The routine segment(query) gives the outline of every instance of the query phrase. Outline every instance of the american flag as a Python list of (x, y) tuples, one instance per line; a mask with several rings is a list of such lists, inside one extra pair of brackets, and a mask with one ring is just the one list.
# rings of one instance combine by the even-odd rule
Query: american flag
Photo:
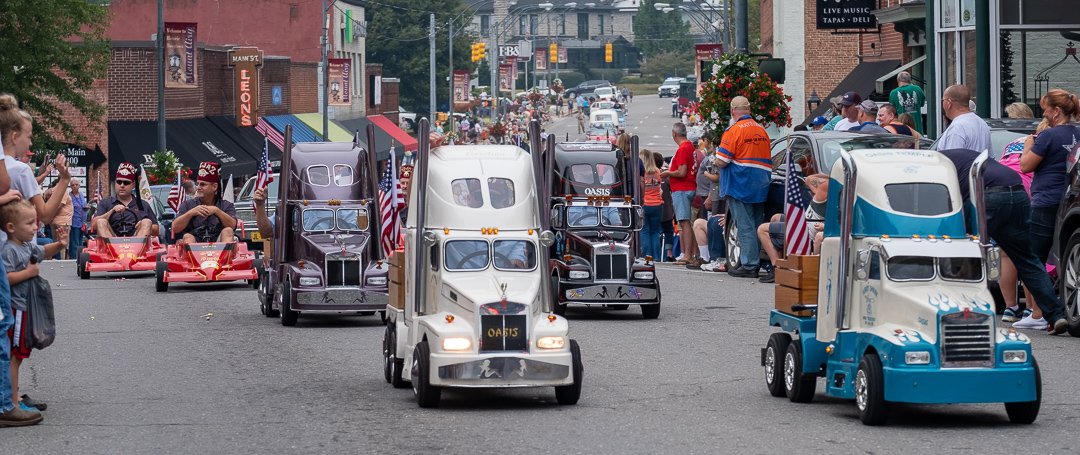
[(182, 186), (182, 176), (181, 169), (177, 169), (177, 177), (175, 185), (171, 187), (167, 200), (168, 206), (172, 208), (177, 213), (180, 205), (184, 200), (186, 195)]
[(804, 179), (800, 169), (792, 160), (792, 153), (787, 153), (787, 169), (785, 181), (785, 202), (784, 206), (785, 220), (784, 242), (786, 255), (809, 255), (812, 249), (812, 240), (809, 235), (808, 224), (805, 217), (805, 211), (808, 206), (808, 202), (804, 196), (800, 184)]
[(264, 137), (264, 148), (258, 164), (257, 176), (254, 189), (260, 189), (267, 188), (271, 182), (273, 182), (272, 172), (273, 172), (269, 159), (268, 150), (269, 139)]
[(387, 167), (380, 181), (380, 191), (379, 198), (381, 223), (380, 240), (384, 256), (389, 258), (396, 245), (396, 241), (399, 237), (400, 225), (398, 221), (399, 205), (403, 200), (400, 189), (400, 183), (396, 175), (395, 154), (392, 146), (390, 152)]
[(99, 172), (98, 177), (96, 181), (96, 187), (95, 192), (93, 196), (93, 201), (96, 203), (102, 199), (101, 184), (101, 177)]

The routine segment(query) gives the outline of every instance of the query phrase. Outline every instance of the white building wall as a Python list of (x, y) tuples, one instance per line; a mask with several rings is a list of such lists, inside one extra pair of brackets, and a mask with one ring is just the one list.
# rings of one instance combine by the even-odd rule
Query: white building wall
[[(784, 58), (786, 66), (785, 82), (782, 86), (785, 93), (793, 98), (790, 105), (790, 116), (795, 124), (801, 122), (808, 113), (806, 109), (805, 77), (806, 73), (805, 48), (805, 2), (801, 0), (774, 0), (773, 13), (774, 46), (773, 51), (774, 58)], [(823, 97), (828, 94), (818, 94)]]

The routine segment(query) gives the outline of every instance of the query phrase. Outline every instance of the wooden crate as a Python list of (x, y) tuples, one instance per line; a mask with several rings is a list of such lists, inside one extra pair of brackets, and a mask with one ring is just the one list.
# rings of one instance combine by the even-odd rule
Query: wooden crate
[(388, 273), (387, 273), (389, 281), (395, 281), (399, 283), (404, 283), (405, 281), (404, 277), (405, 277), (404, 269), (401, 267), (393, 264), (389, 264)]
[(779, 269), (798, 270), (803, 271), (816, 276), (818, 272), (820, 256), (805, 256), (792, 255), (779, 260), (775, 266)]
[(775, 308), (782, 312), (798, 316), (807, 317), (813, 314), (809, 311), (793, 311), (792, 306), (798, 304), (816, 304), (817, 298), (817, 290), (811, 291), (798, 289), (780, 285), (775, 286)]
[(392, 281), (389, 282), (389, 304), (395, 308), (403, 310), (404, 309), (405, 293), (405, 289), (403, 283)]
[(781, 269), (777, 268), (775, 271), (775, 284), (788, 287), (816, 292), (818, 288), (818, 275), (815, 273), (811, 274), (800, 270)]
[(399, 267), (403, 267), (404, 263), (404, 252), (401, 250), (394, 250), (391, 254), (388, 261), (391, 265), (395, 265)]
[(817, 303), (819, 262), (820, 256), (801, 256), (793, 255), (777, 261), (775, 272), (775, 308), (782, 312), (804, 317), (813, 315), (810, 311), (793, 311), (792, 307), (797, 304), (811, 305)]

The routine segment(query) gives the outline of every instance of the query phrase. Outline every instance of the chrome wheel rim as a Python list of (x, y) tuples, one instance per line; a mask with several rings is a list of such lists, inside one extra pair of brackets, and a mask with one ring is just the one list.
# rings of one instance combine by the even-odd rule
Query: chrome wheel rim
[(788, 391), (793, 390), (795, 381), (795, 365), (793, 353), (789, 352), (785, 354), (784, 365), (784, 374), (785, 386)]
[(769, 385), (773, 384), (775, 380), (775, 365), (776, 361), (774, 348), (771, 345), (767, 347), (765, 361), (765, 372), (766, 380)]
[(734, 222), (730, 223), (725, 223), (725, 227), (727, 234), (727, 255), (729, 264), (735, 267), (742, 266), (739, 262), (741, 255), (741, 246), (738, 237), (738, 229)]
[(868, 403), (868, 383), (865, 370), (861, 369), (857, 371), (855, 382), (855, 393), (857, 406), (860, 411), (865, 411)]
[(1077, 271), (1080, 270), (1080, 244), (1077, 244), (1068, 252), (1064, 275), (1065, 285), (1063, 298), (1066, 308), (1067, 315), (1070, 320), (1075, 319), (1080, 313), (1080, 305), (1078, 305), (1078, 294), (1077, 289), (1080, 278)]

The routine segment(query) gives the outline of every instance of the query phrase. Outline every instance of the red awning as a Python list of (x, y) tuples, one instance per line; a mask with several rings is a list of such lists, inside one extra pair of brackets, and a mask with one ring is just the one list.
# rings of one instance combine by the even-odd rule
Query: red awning
[(366, 118), (391, 136), (394, 140), (401, 144), (405, 151), (416, 151), (418, 148), (418, 143), (416, 139), (409, 135), (390, 120), (384, 116), (380, 115), (373, 115)]

